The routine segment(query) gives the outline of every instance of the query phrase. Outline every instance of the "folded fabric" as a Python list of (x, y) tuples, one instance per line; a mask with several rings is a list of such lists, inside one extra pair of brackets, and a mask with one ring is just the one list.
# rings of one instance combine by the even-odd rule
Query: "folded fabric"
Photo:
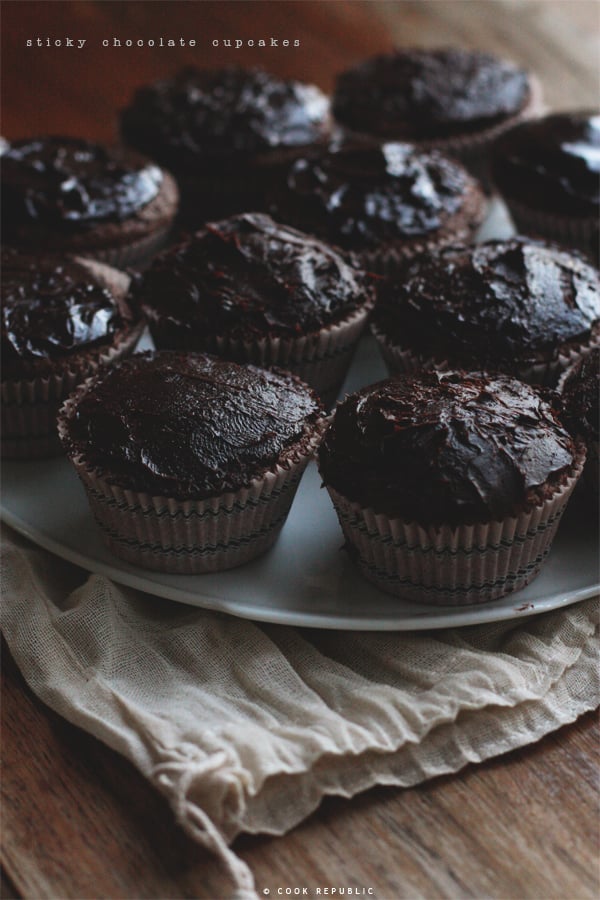
[(122, 587), (63, 562), (6, 530), (3, 543), (3, 630), (12, 654), (33, 692), (52, 709), (129, 758), (168, 799), (185, 831), (218, 854), (229, 868), (238, 896), (255, 897), (251, 872), (227, 845), (240, 832), (283, 834), (311, 813), (327, 793), (351, 796), (376, 784), (408, 786), (528, 744), (598, 705), (600, 696), (598, 657), (598, 602), (593, 599), (542, 615), (480, 626), (416, 633), (335, 632), (263, 625), (166, 601)]

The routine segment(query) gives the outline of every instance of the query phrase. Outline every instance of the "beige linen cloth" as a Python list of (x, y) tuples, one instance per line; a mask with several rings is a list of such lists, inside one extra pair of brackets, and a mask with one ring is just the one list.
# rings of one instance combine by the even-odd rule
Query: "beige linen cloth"
[(364, 633), (307, 630), (263, 625), (173, 603), (119, 587), (102, 576), (89, 576), (8, 532), (3, 545), (3, 631), (17, 663), (31, 688), (51, 708), (129, 758), (168, 799), (185, 831), (220, 857), (230, 871), (235, 897), (256, 897), (251, 872), (227, 845), (240, 831), (282, 834), (304, 819), (328, 793), (349, 797), (375, 784), (409, 786), (533, 742), (599, 704), (598, 602), (591, 600), (543, 615), (489, 625), (419, 633)]

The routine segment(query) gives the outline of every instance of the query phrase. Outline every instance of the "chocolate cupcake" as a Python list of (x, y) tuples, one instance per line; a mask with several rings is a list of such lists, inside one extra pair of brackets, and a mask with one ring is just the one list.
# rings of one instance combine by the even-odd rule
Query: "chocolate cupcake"
[(190, 353), (148, 352), (133, 357), (87, 381), (63, 406), (59, 419), (59, 435), (86, 490), (94, 515), (112, 552), (131, 563), (166, 573), (197, 574), (235, 567), (265, 552), (273, 544), (283, 525), (303, 471), (321, 437), (323, 412), (312, 390), (288, 373), (272, 372)]
[(473, 369), (502, 372), (532, 383), (555, 385), (560, 373), (600, 341), (600, 272), (578, 256), (555, 246), (519, 237), (501, 241), (491, 241), (475, 246), (454, 245), (433, 254), (412, 258), (390, 278), (381, 283), (372, 327), (385, 360), (393, 372), (405, 372), (421, 369)]
[(29, 252), (75, 253), (120, 267), (142, 264), (165, 243), (177, 209), (178, 195), (176, 184), (170, 175), (145, 158), (120, 148), (108, 148), (79, 139), (67, 137), (42, 137), (13, 141), (2, 154), (2, 219), (3, 241)]
[(121, 133), (126, 143), (157, 160), (175, 174), (180, 184), (184, 219), (196, 227), (211, 219), (251, 210), (264, 210), (265, 187), (280, 175), (281, 168), (329, 136), (329, 100), (316, 86), (281, 79), (259, 69), (228, 68), (203, 70), (190, 67), (181, 71), (174, 78), (139, 88), (131, 104), (121, 115)]
[(585, 447), (575, 443), (559, 422), (556, 413), (536, 389), (506, 376), (457, 373), (423, 373), (412, 376), (400, 376), (363, 389), (339, 404), (319, 451), (319, 470), (335, 506), (349, 549), (364, 576), (385, 590), (410, 601), (454, 605), (486, 602), (521, 588), (534, 578), (548, 552), (561, 516), (585, 461)]
[(584, 483), (590, 487), (592, 497), (596, 502), (600, 488), (600, 349), (596, 348), (564, 373), (559, 382), (558, 389), (562, 398), (562, 410), (561, 419), (572, 435), (584, 441), (587, 447), (587, 459), (583, 477)]
[(56, 431), (56, 415), (61, 404), (76, 386), (96, 371), (100, 365), (110, 363), (133, 351), (143, 328), (140, 316), (134, 313), (125, 299), (130, 283), (128, 276), (99, 262), (76, 257), (30, 257), (13, 250), (2, 250), (2, 334), (1, 339), (2, 457), (31, 458), (53, 455), (61, 451)]
[(272, 196), (270, 208), (274, 217), (354, 254), (362, 266), (380, 272), (393, 269), (404, 256), (456, 240), (468, 240), (481, 223), (486, 210), (486, 202), (478, 185), (459, 164), (435, 152), (420, 152), (409, 145), (388, 143), (380, 146), (352, 145), (335, 143), (317, 157), (298, 160), (289, 170), (285, 191)]
[(207, 226), (188, 241), (160, 255), (146, 273), (135, 295), (147, 318), (155, 345), (162, 349), (205, 350), (230, 359), (265, 366), (277, 365), (295, 373), (315, 389), (326, 405), (330, 405), (337, 396), (373, 302), (373, 288), (365, 275), (352, 267), (337, 253), (321, 241), (274, 222), (267, 214), (243, 214)]
[(541, 112), (541, 93), (537, 80), (516, 65), (483, 52), (456, 48), (418, 49), (405, 48), (371, 58), (340, 74), (336, 81), (332, 104), (334, 117), (349, 134), (366, 136), (381, 141), (406, 141), (425, 149), (437, 149), (459, 158), (481, 178), (485, 171), (486, 154), (493, 140), (516, 123)]
[(533, 122), (525, 123), (507, 133), (493, 146), (492, 177), (508, 206), (517, 227), (525, 233), (541, 236), (584, 251), (598, 264), (599, 255), (600, 175), (600, 115), (589, 112), (556, 113)]

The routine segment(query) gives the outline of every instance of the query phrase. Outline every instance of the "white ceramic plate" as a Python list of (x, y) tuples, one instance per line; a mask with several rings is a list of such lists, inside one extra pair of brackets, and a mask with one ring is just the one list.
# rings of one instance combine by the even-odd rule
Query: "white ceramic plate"
[[(342, 550), (343, 537), (327, 492), (321, 489), (316, 465), (311, 464), (303, 477), (288, 519), (273, 549), (260, 559), (241, 568), (213, 575), (193, 576), (162, 575), (123, 563), (106, 550), (89, 509), (82, 486), (66, 459), (39, 462), (4, 462), (1, 518), (36, 543), (90, 571), (103, 574), (120, 583), (176, 601), (267, 622), (299, 626), (361, 630), (408, 630), (454, 627), (535, 614), (582, 600), (600, 592), (597, 551), (598, 537), (595, 518), (573, 498), (564, 517), (552, 549), (537, 580), (523, 590), (493, 603), (459, 608), (414, 605), (385, 594), (363, 579)], [(387, 376), (372, 337), (362, 341), (343, 390), (349, 392)], [(512, 230), (501, 204), (497, 204), (481, 231), (480, 238), (508, 236)]]
[[(408, 630), (449, 627), (493, 621), (542, 612), (590, 597), (600, 591), (597, 554), (598, 536), (593, 527), (594, 519), (574, 498), (566, 513), (552, 549), (539, 577), (528, 587), (497, 602), (461, 608), (417, 606), (385, 594), (364, 580), (341, 549), (343, 537), (327, 492), (321, 489), (315, 464), (310, 465), (300, 485), (289, 517), (274, 548), (260, 559), (237, 569), (213, 575), (191, 576), (163, 575), (128, 565), (112, 556), (104, 547), (79, 481), (67, 460), (59, 459), (40, 462), (5, 462), (3, 468), (2, 519), (45, 548), (93, 572), (104, 574), (120, 583), (173, 600), (262, 621), (299, 626), (367, 630)], [(346, 385), (348, 391), (386, 376), (372, 338), (363, 340)]]

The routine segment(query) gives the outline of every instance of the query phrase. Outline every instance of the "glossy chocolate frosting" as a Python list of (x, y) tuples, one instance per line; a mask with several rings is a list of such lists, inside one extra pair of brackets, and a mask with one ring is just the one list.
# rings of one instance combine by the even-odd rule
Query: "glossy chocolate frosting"
[(427, 525), (450, 525), (491, 521), (518, 513), (562, 478), (574, 461), (574, 443), (557, 419), (554, 411), (534, 388), (505, 376), (488, 377), (461, 373), (424, 373), (413, 376), (401, 376), (370, 386), (350, 396), (339, 405), (319, 451), (319, 466), (324, 481), (350, 500), (384, 514)]
[(338, 76), (333, 101), (333, 112), (338, 121), (356, 131), (388, 138), (412, 140), (450, 136), (455, 133), (466, 133), (488, 127), (520, 111), (528, 101), (530, 94), (527, 73), (509, 62), (498, 59), (486, 53), (455, 48), (430, 49), (404, 49), (371, 58)]
[(147, 352), (130, 358), (97, 377), (69, 417), (68, 435), (72, 450), (81, 454), (87, 465), (101, 469), (110, 482), (158, 496), (198, 499), (239, 489), (261, 474), (313, 431), (321, 410), (313, 392), (291, 375), (223, 361), (207, 355)]
[(300, 159), (292, 166), (287, 179), (287, 189), (281, 197), (274, 199), (272, 209), (274, 216), (346, 249), (357, 250), (378, 247), (381, 243), (428, 236), (440, 229), (448, 218), (459, 211), (463, 203), (466, 187), (472, 183), (462, 167), (436, 152), (419, 152), (409, 145), (389, 143), (384, 145), (352, 146), (333, 144), (327, 151), (312, 159)]
[(517, 126), (496, 142), (493, 153), (492, 174), (500, 190), (521, 203), (541, 211), (570, 216), (598, 217), (600, 210), (600, 115), (589, 112), (572, 112), (555, 114)]
[(133, 153), (116, 148), (111, 149), (76, 138), (44, 137), (15, 141), (2, 155), (2, 225), (5, 240), (10, 240), (22, 227), (41, 226), (68, 234), (86, 231), (106, 223), (119, 223), (132, 217), (157, 197), (164, 176), (158, 167)]
[(2, 250), (2, 303), (2, 375), (7, 377), (18, 372), (23, 365), (65, 357), (84, 349), (108, 342), (132, 317), (124, 301), (113, 296), (107, 287), (82, 264), (68, 258), (24, 256), (15, 251)]
[(596, 349), (590, 353), (585, 355), (571, 371), (565, 380), (562, 391), (563, 409), (562, 419), (573, 434), (579, 435), (587, 441), (598, 441), (600, 437), (600, 349)]
[(227, 160), (252, 157), (275, 149), (309, 145), (322, 138), (327, 127), (329, 104), (325, 95), (316, 87), (298, 82), (284, 80), (258, 69), (229, 68), (203, 70), (190, 67), (178, 73), (174, 78), (141, 88), (136, 93), (132, 103), (121, 115), (121, 129), (125, 140), (131, 145), (149, 154), (177, 173), (188, 171), (197, 175), (199, 161), (206, 160), (218, 166)]
[(338, 321), (371, 299), (372, 288), (366, 284), (365, 276), (347, 264), (342, 257), (326, 245), (289, 227), (277, 224), (267, 215), (255, 213), (241, 215), (208, 225), (185, 243), (159, 256), (145, 275), (137, 293), (137, 298), (152, 325), (158, 321), (170, 330), (197, 336), (200, 344), (204, 335), (226, 335), (250, 338), (263, 335), (298, 335), (321, 329), (325, 325)]
[(517, 237), (469, 247), (458, 245), (411, 259), (390, 279), (381, 283), (375, 315), (375, 326), (394, 344), (414, 350), (422, 355), (448, 361), (451, 367), (500, 369), (512, 373), (525, 363), (555, 357), (560, 346), (568, 342), (589, 342), (591, 330), (600, 321), (600, 272), (576, 255), (547, 244)]

